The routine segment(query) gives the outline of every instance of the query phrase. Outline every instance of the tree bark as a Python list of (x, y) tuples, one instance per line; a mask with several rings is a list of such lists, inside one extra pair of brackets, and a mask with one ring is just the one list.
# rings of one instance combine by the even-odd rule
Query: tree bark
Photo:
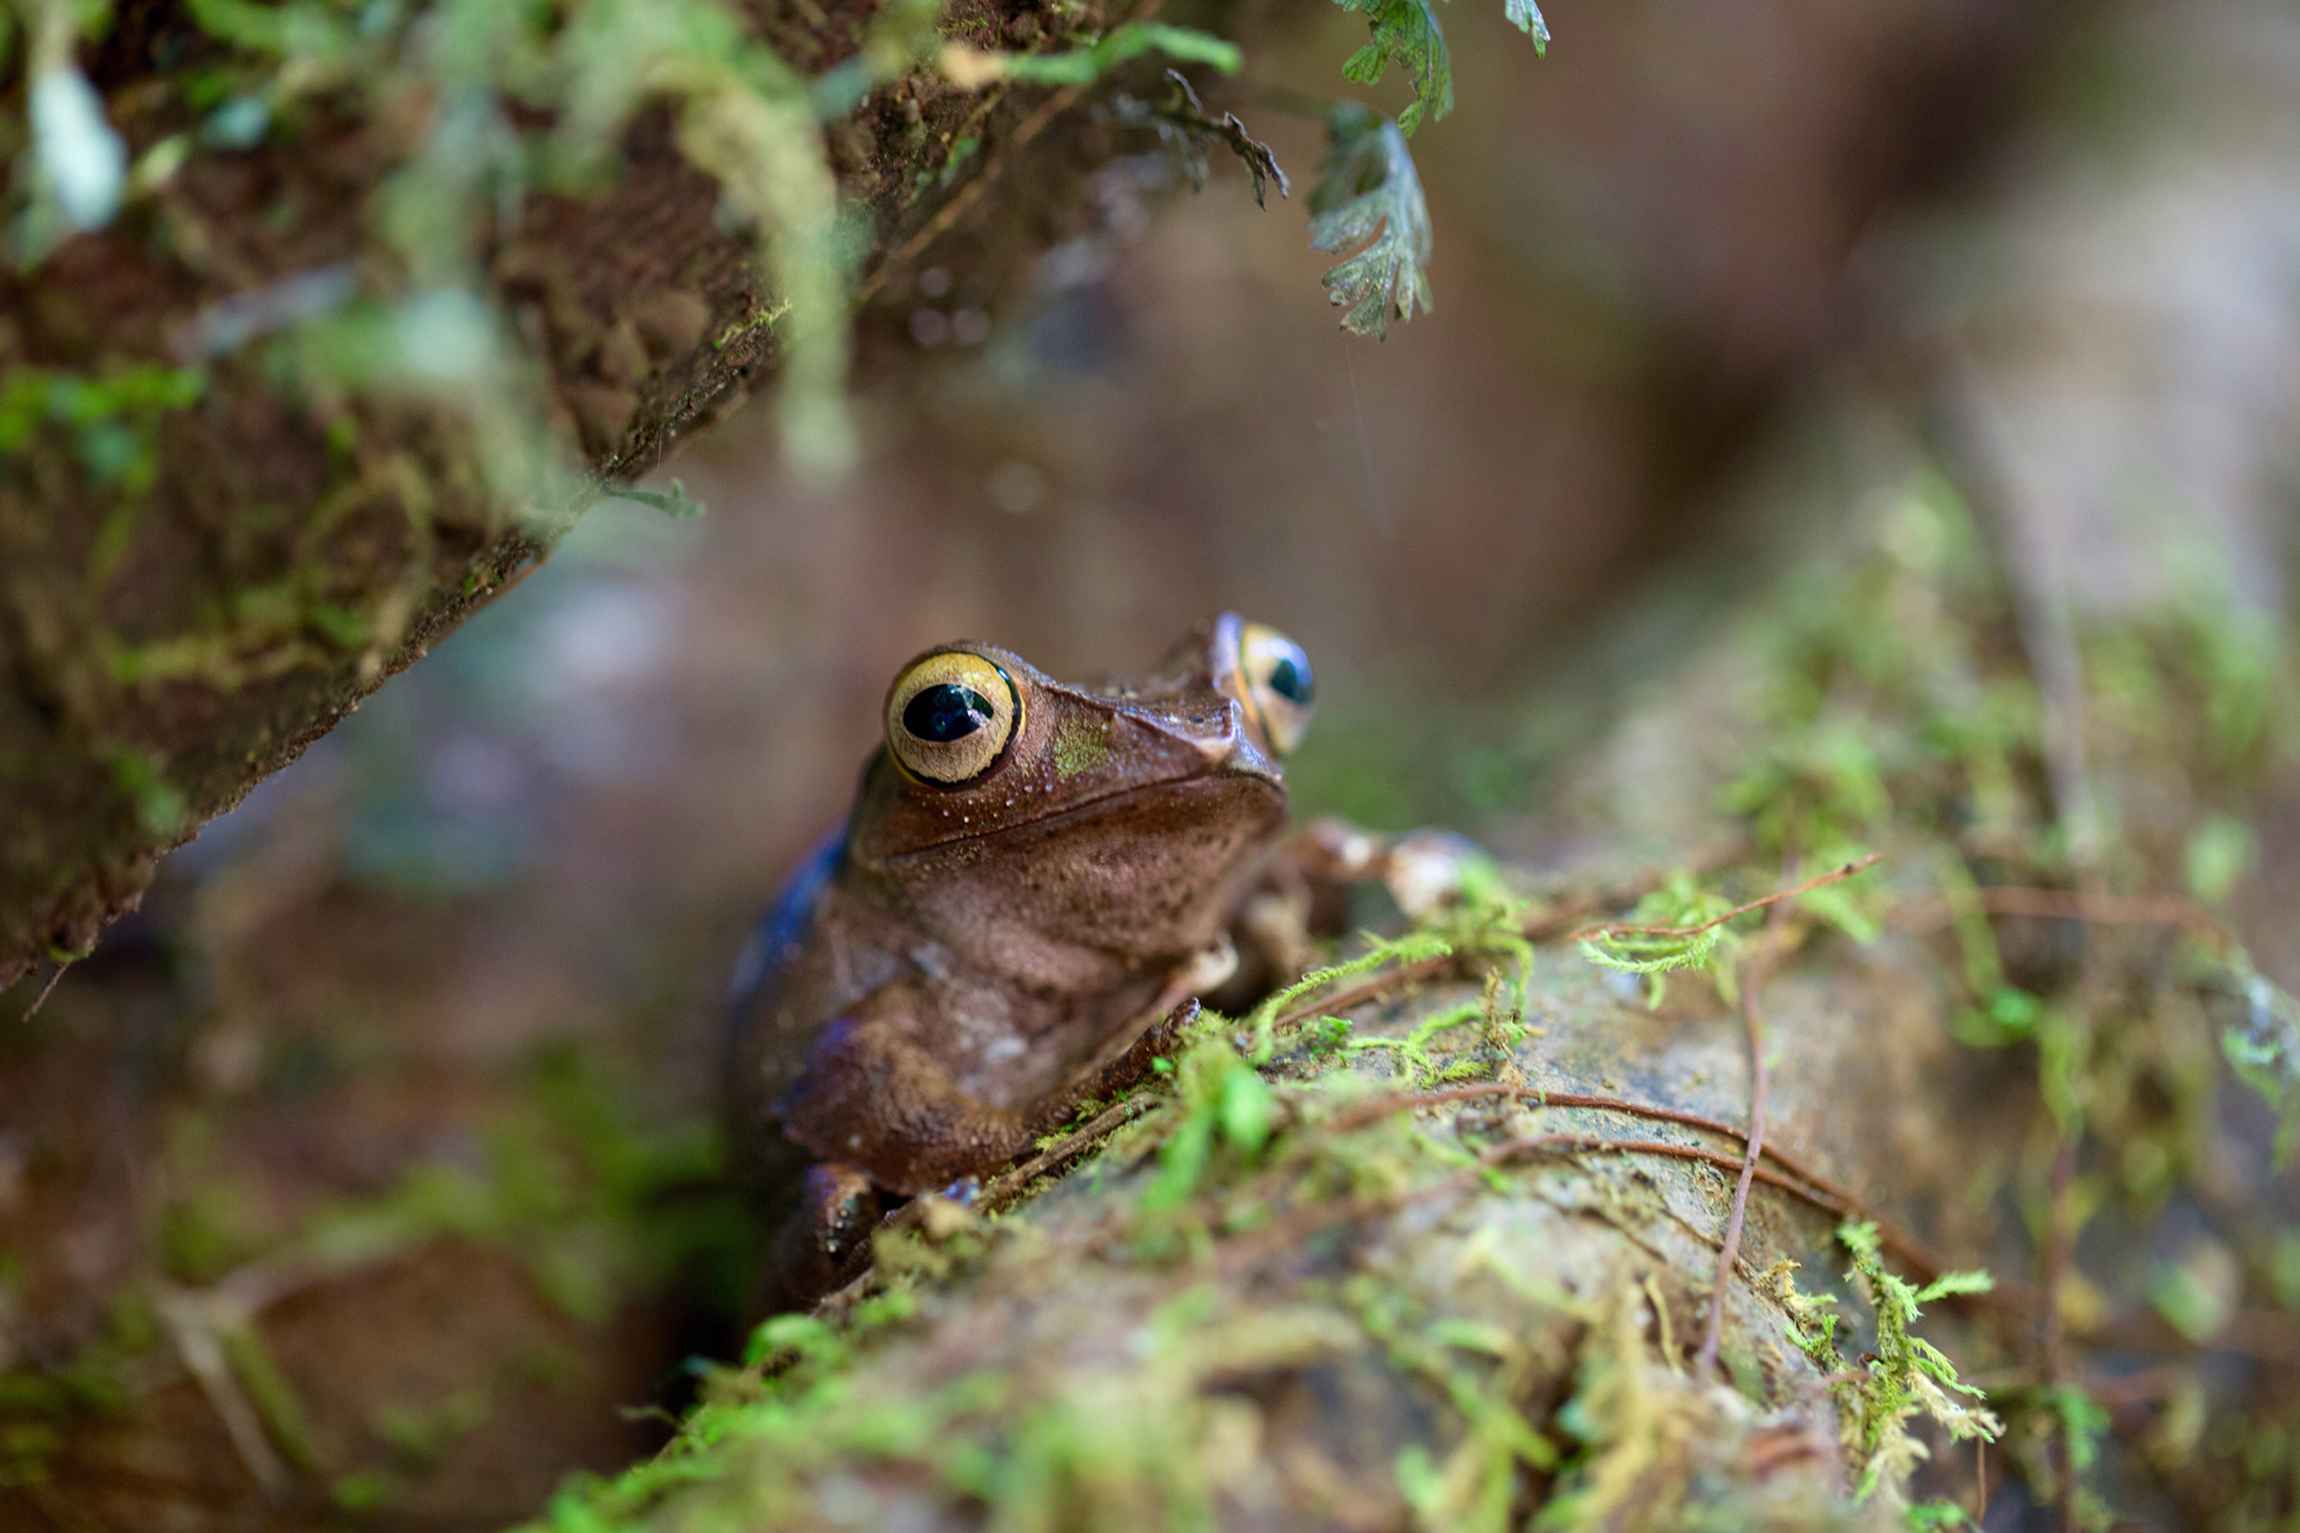
[[(426, 149), (446, 93), (411, 65), (390, 91), (348, 81), (281, 108), (265, 141), (240, 149), (205, 142), (187, 83), (237, 57), (180, 4), (126, 4), (82, 63), (133, 157), (187, 134), (190, 156), (101, 230), (67, 239), (43, 260), (0, 276), (0, 381), (25, 419), (0, 456), (0, 989), (46, 957), (68, 961), (141, 896), (159, 856), (237, 800), (547, 554), (552, 534), (491, 493), (483, 471), (492, 419), (471, 402), (394, 400), (282, 381), (271, 345), (293, 329), (301, 301), (327, 305), (408, 285), (369, 191)], [(686, 156), (664, 110), (633, 126), (607, 187), (584, 197), (533, 192), (477, 229), (438, 232), (471, 241), (509, 327), (542, 377), (551, 427), (582, 467), (610, 484), (642, 474), (779, 364), (782, 318), (754, 230), (722, 216), (723, 188)], [(1018, 266), (1069, 221), (1064, 193), (1092, 162), (1091, 135), (1043, 135), (1080, 93), (997, 87), (968, 93), (921, 69), (873, 91), (825, 134), (841, 200), (863, 215), (859, 291), (865, 297), (976, 201), (1017, 154), (1039, 153), (1033, 174), (1005, 181), (1009, 235), (972, 251), (976, 263)], [(810, 79), (854, 57), (876, 7), (858, 0), (744, 8), (746, 30)], [(1001, 46), (1022, 3), (954, 7), (945, 33)], [(22, 65), (5, 98), (7, 121), (25, 120)], [(1125, 8), (1087, 8), (1078, 29), (1114, 25)], [(419, 15), (400, 51), (416, 57)]]

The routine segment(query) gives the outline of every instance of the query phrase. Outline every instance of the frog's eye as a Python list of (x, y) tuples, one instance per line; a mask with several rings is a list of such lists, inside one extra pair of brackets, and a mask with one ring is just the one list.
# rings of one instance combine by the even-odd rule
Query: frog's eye
[(1020, 694), (1008, 674), (992, 661), (967, 651), (948, 651), (920, 659), (896, 679), (885, 708), (888, 744), (899, 765), (914, 777), (941, 785), (957, 785), (977, 778), (997, 762), (1021, 726)]
[(1309, 659), (1299, 644), (1273, 628), (1249, 622), (1239, 630), (1239, 674), (1247, 706), (1261, 724), (1272, 749), (1280, 755), (1288, 754), (1299, 745), (1314, 708), (1314, 681)]

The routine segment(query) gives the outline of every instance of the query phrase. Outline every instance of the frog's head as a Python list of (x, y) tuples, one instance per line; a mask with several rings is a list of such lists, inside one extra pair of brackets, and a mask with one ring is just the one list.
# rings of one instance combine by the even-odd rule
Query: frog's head
[(885, 745), (870, 764), (850, 830), (849, 855), (874, 875), (905, 884), (916, 900), (992, 900), (1035, 927), (1097, 942), (1113, 929), (1149, 937), (1151, 947), (1198, 940), (1217, 917), (1205, 913), (1278, 829), (1284, 816), (1283, 757), (1300, 741), (1313, 704), (1311, 670), (1301, 647), (1273, 629), (1226, 613), (1186, 636), (1145, 676), (1090, 686), (1059, 682), (1004, 647), (970, 642), (936, 647), (903, 666), (888, 691), (884, 711)]

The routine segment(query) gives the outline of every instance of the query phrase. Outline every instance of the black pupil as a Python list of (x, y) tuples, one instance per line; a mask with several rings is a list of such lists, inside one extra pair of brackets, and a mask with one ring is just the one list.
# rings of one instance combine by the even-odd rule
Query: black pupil
[(902, 714), (903, 727), (916, 738), (933, 743), (949, 743), (974, 732), (990, 722), (993, 716), (992, 704), (979, 693), (956, 683), (943, 683), (923, 689), (906, 704)]
[(1308, 706), (1314, 695), (1313, 681), (1307, 662), (1291, 657), (1279, 660), (1271, 673), (1267, 683), (1272, 691), (1298, 705)]

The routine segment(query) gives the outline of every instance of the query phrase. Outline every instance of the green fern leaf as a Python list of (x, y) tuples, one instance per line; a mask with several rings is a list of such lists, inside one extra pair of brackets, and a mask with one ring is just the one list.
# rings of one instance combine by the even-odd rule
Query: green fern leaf
[[(1343, 78), (1358, 84), (1377, 84), (1393, 61), (1403, 67), (1410, 79), (1415, 98), (1397, 117), (1399, 128), (1410, 137), (1424, 121), (1444, 118), (1454, 106), (1454, 93), (1449, 48), (1435, 11), (1435, 0), (1335, 0), (1344, 10), (1365, 16), (1372, 39), (1344, 61)], [(1530, 38), (1538, 56), (1545, 56), (1551, 34), (1536, 0), (1504, 0), (1505, 19)]]
[(1431, 256), (1434, 241), (1427, 207), (1401, 126), (1356, 106), (1337, 109), (1329, 120), (1329, 156), (1323, 177), (1312, 196), (1310, 238), (1313, 249), (1336, 254), (1354, 251), (1322, 277), (1331, 303), (1345, 308), (1341, 327), (1353, 333), (1382, 339), (1392, 318), (1409, 320), (1417, 307), (1430, 311), (1435, 305), (1424, 269)]
[[(1442, 118), (1452, 110), (1454, 94), (1449, 51), (1434, 9), (1434, 0), (1336, 0), (1343, 9), (1366, 16), (1372, 40), (1344, 62), (1344, 77), (1358, 84), (1377, 84), (1392, 61), (1402, 65), (1409, 75), (1415, 98), (1398, 116), (1398, 126), (1409, 137), (1425, 118)], [(1513, 8), (1524, 0), (1506, 0)]]

